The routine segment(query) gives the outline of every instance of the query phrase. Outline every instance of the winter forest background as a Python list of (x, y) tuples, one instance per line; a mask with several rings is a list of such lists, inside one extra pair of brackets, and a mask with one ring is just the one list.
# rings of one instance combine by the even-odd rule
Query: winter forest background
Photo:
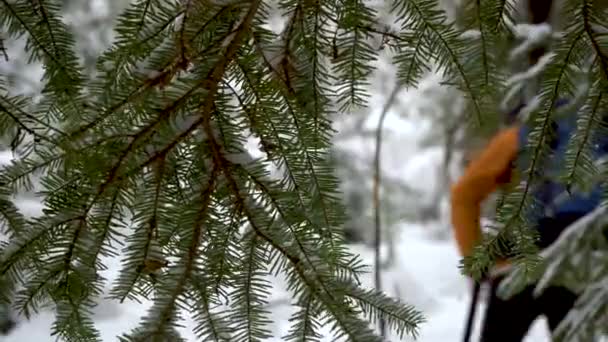
[[(335, 130), (331, 158), (339, 179), (344, 203), (349, 216), (344, 226), (350, 249), (359, 254), (367, 265), (374, 266), (374, 235), (375, 229), (374, 178), (377, 131), (383, 112), (381, 163), (380, 213), (383, 241), (381, 247), (382, 291), (414, 307), (424, 315), (417, 340), (423, 342), (457, 341), (461, 338), (470, 299), (471, 282), (459, 271), (460, 258), (453, 240), (449, 220), (449, 186), (462, 170), (469, 153), (483, 143), (484, 132), (470, 133), (467, 125), (465, 104), (460, 93), (452, 88), (441, 84), (441, 73), (438, 69), (427, 72), (416, 88), (401, 88), (393, 100), (390, 95), (397, 86), (397, 67), (391, 62), (394, 51), (385, 47), (374, 64), (377, 68), (366, 87), (370, 94), (368, 108), (337, 113), (334, 119)], [(87, 73), (95, 73), (95, 60), (103, 50), (109, 47), (115, 34), (112, 29), (114, 18), (127, 7), (127, 0), (64, 0), (62, 14), (75, 35), (77, 50)], [(25, 40), (0, 35), (2, 44), (0, 54), (0, 75), (6, 76), (6, 86), (11, 93), (37, 97), (41, 89), (42, 67), (38, 62), (30, 63), (24, 51)], [(103, 300), (93, 310), (92, 318), (104, 341), (115, 341), (117, 334), (127, 332), (136, 327), (151, 305), (127, 300), (123, 305), (114, 300)], [(265, 307), (270, 311), (270, 326), (275, 338), (266, 340), (279, 341), (290, 329), (289, 317), (294, 312), (284, 278), (272, 277), (274, 288)], [(17, 328), (9, 335), (0, 337), (3, 342), (52, 341), (50, 335), (56, 314), (47, 308), (27, 321), (20, 318)], [(15, 197), (15, 204), (26, 216), (33, 217), (42, 213), (42, 204), (34, 193), (41, 185), (36, 183), (33, 190), (21, 193)], [(549, 341), (542, 317), (533, 326), (526, 342)], [(461, 20), (459, 11), (463, 5), (460, 1), (443, 0), (439, 3), (451, 19)], [(107, 269), (103, 272), (109, 284), (116, 279), (122, 266), (118, 258), (106, 260)], [(186, 316), (184, 326), (177, 328), (186, 341), (195, 341), (194, 318)], [(0, 155), (2, 165), (9, 165), (16, 156), (12, 151), (11, 140), (4, 138)], [(276, 10), (267, 24), (269, 29), (278, 32), (286, 25), (285, 18)], [(370, 0), (368, 4), (378, 9), (381, 18), (389, 11), (388, 1)], [(252, 138), (249, 142), (250, 154), (255, 158), (263, 155), (256, 140)], [(371, 272), (362, 279), (364, 286), (374, 287), (374, 274)], [(477, 328), (483, 312), (482, 302), (477, 315)], [(330, 330), (324, 330), (326, 340), (330, 341)], [(389, 341), (399, 341), (397, 335), (391, 335)], [(598, 256), (598, 262), (608, 260), (605, 256)], [(412, 337), (406, 336), (401, 341), (414, 341)], [(111, 290), (109, 286), (102, 291), (107, 294)], [(370, 44), (381, 45), (379, 39)]]

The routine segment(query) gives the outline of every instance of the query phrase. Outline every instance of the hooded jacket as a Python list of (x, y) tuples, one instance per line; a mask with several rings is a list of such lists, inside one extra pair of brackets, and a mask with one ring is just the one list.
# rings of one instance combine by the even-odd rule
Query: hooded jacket
[(485, 148), (469, 164), (461, 177), (451, 188), (451, 220), (456, 242), (460, 253), (464, 257), (469, 256), (481, 238), (480, 216), (482, 202), (491, 194), (501, 186), (511, 182), (512, 166), (518, 154), (519, 146), (518, 138), (520, 127), (515, 125), (501, 131), (493, 137)]

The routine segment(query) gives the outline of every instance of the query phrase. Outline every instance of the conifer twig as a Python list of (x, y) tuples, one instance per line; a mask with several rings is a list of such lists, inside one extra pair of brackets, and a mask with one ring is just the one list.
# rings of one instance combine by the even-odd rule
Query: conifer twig
[[(380, 115), (379, 121), (376, 133), (376, 143), (374, 163), (374, 174), (373, 197), (373, 201), (375, 220), (375, 286), (378, 291), (381, 291), (382, 284), (381, 279), (380, 247), (381, 239), (381, 228), (380, 205), (380, 201), (379, 194), (381, 178), (380, 172), (381, 170), (381, 162), (380, 164), (381, 154), (382, 131), (384, 120), (398, 93), (401, 88), (401, 84), (397, 83), (384, 106), (383, 110)], [(385, 337), (385, 323), (382, 317), (379, 321), (381, 337)], [(388, 262), (391, 261), (392, 256), (390, 256)]]

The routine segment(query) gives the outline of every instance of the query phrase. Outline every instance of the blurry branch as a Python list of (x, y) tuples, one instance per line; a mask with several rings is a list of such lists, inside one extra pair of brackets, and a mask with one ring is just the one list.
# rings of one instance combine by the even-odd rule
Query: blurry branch
[(7, 53), (6, 49), (4, 46), (4, 41), (1, 35), (0, 37), (0, 55), (2, 55), (3, 56), (5, 61), (7, 62), (9, 61), (9, 57)]
[[(398, 93), (401, 88), (401, 84), (396, 84), (394, 89), (384, 107), (379, 119), (376, 135), (376, 145), (374, 164), (374, 175), (373, 198), (375, 222), (375, 286), (378, 291), (381, 291), (381, 275), (380, 254), (381, 232), (380, 201), (380, 195), (379, 197), (381, 178), (381, 154), (382, 132), (384, 120)], [(385, 323), (383, 319), (379, 319), (381, 337), (385, 337)], [(387, 264), (390, 264), (394, 258), (393, 256), (394, 252), (391, 247)], [(388, 265), (381, 265), (386, 267)]]

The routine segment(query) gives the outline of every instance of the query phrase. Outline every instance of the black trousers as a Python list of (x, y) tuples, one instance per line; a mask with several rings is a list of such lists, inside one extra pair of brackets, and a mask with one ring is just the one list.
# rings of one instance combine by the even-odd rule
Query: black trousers
[(551, 332), (555, 329), (573, 306), (577, 298), (576, 294), (563, 287), (549, 287), (538, 297), (533, 296), (534, 285), (530, 286), (508, 300), (502, 300), (496, 294), (501, 277), (490, 281), (490, 294), (481, 331), (481, 342), (521, 342), (526, 335), (532, 323), (541, 315), (546, 316)]
[[(483, 325), (481, 331), (481, 342), (521, 342), (526, 335), (531, 325), (540, 315), (544, 315), (547, 319), (550, 331), (554, 331), (574, 305), (577, 299), (577, 295), (566, 288), (553, 286), (548, 288), (538, 297), (533, 297), (534, 284), (528, 287), (508, 300), (501, 300), (496, 294), (499, 283), (504, 278), (500, 277), (490, 281), (490, 295), (488, 301)], [(538, 242), (539, 248), (543, 249), (552, 244), (561, 234), (566, 227), (581, 218), (581, 214), (562, 214), (555, 218), (546, 218), (539, 221), (537, 227), (541, 236)], [(608, 239), (608, 226), (604, 232), (604, 236)]]

